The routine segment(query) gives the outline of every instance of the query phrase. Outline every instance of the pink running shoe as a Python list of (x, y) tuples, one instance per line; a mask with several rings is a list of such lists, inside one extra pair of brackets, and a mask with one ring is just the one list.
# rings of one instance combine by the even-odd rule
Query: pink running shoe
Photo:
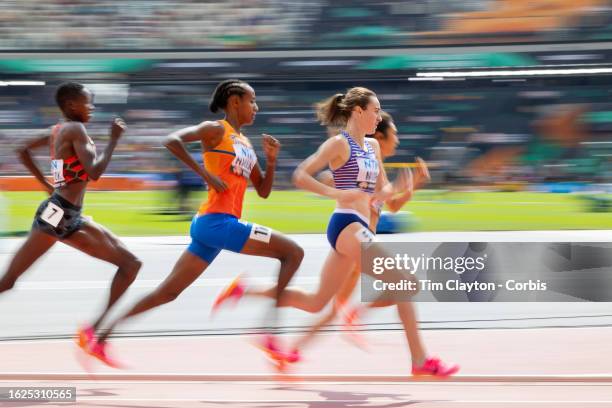
[(216, 312), (221, 305), (232, 298), (236, 304), (240, 300), (243, 295), (245, 291), (245, 286), (242, 281), (242, 275), (238, 275), (218, 296), (215, 301), (213, 305), (212, 312)]
[(412, 375), (417, 376), (426, 376), (443, 377), (447, 377), (452, 375), (458, 372), (460, 367), (456, 364), (446, 364), (442, 362), (439, 358), (433, 358), (431, 357), (426, 359), (422, 366), (418, 367), (413, 365), (412, 370)]
[(273, 335), (265, 334), (262, 339), (257, 341), (255, 344), (256, 347), (263, 351), (268, 359), (279, 372), (285, 372), (286, 368), (286, 353), (283, 353), (280, 347), (276, 338)]
[(123, 368), (124, 366), (108, 356), (107, 353), (107, 343), (102, 343), (95, 341), (87, 353), (96, 358), (108, 366), (115, 368)]
[(77, 333), (77, 338), (76, 340), (77, 344), (83, 351), (88, 352), (91, 346), (95, 341), (95, 331), (93, 326), (87, 325), (89, 326), (84, 326), (79, 329)]
[(351, 307), (345, 307), (340, 310), (343, 316), (344, 321), (344, 325), (343, 329), (348, 330), (355, 330), (355, 326), (359, 324), (359, 319), (361, 312), (361, 308), (357, 306)]
[(284, 360), (288, 363), (297, 363), (301, 361), (302, 359), (300, 351), (298, 349), (294, 349), (284, 354)]
[(362, 309), (360, 306), (352, 306), (354, 307), (340, 309), (340, 312), (343, 318), (343, 333), (348, 340), (354, 345), (359, 348), (363, 350), (367, 350), (368, 346), (367, 342), (364, 337), (360, 332), (356, 330), (356, 326), (360, 325), (359, 319)]
[(273, 335), (267, 334), (262, 337), (262, 339), (256, 343), (256, 347), (260, 349), (265, 352), (268, 357), (274, 360), (284, 360), (284, 353), (282, 352), (277, 340)]

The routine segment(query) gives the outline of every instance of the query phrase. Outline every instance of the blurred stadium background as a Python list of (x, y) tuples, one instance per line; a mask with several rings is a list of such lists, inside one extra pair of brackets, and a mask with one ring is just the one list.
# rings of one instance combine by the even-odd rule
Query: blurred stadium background
[[(260, 112), (254, 125), (245, 131), (258, 147), (263, 132), (279, 137), (283, 146), (278, 165), (276, 191), (267, 202), (249, 194), (245, 217), (287, 232), (322, 232), (333, 203), (291, 189), (290, 175), (297, 164), (316, 149), (327, 133), (314, 119), (312, 103), (357, 84), (374, 89), (397, 123), (401, 144), (392, 162), (409, 162), (419, 155), (430, 163), (433, 182), (407, 205), (394, 229), (449, 230), (611, 229), (612, 123), (612, 5), (603, 0), (489, 0), (333, 1), (319, 0), (179, 1), (48, 1), (27, 0), (0, 2), (0, 184), (5, 200), (3, 235), (27, 233), (35, 207), (42, 196), (12, 151), (38, 129), (54, 124), (60, 116), (52, 98), (56, 85), (67, 80), (81, 81), (94, 90), (97, 112), (88, 130), (100, 147), (106, 142), (109, 119), (118, 114), (128, 122), (129, 130), (118, 147), (105, 178), (96, 188), (109, 191), (88, 196), (85, 211), (118, 233), (126, 235), (185, 234), (191, 207), (205, 194), (199, 181), (162, 149), (160, 140), (171, 131), (215, 116), (207, 112), (208, 99), (216, 83), (230, 76), (248, 80), (256, 89)], [(48, 151), (40, 150), (40, 164), (48, 167)]]

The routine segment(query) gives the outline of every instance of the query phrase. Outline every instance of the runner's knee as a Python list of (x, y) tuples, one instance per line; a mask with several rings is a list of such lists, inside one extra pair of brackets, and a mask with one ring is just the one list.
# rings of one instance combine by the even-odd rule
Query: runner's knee
[(115, 247), (116, 252), (114, 256), (115, 260), (114, 264), (124, 273), (127, 275), (135, 277), (142, 266), (142, 261), (138, 258), (132, 253), (125, 249), (120, 247)]
[(277, 255), (277, 259), (284, 263), (287, 262), (297, 265), (301, 263), (304, 257), (304, 252), (303, 248), (296, 244), (292, 242), (292, 246), (287, 250)]
[(11, 290), (14, 286), (16, 282), (16, 279), (12, 278), (8, 278), (6, 277), (0, 280), (0, 293), (6, 291)]
[(126, 263), (123, 269), (125, 273), (131, 280), (135, 279), (138, 274), (138, 273), (142, 266), (142, 260), (141, 262), (136, 256), (132, 255), (125, 261)]
[(157, 293), (157, 296), (160, 303), (161, 304), (169, 303), (177, 299), (178, 297), (182, 292), (182, 290), (178, 290), (172, 289), (174, 290), (168, 290), (161, 292), (161, 291)]
[(309, 302), (306, 308), (306, 311), (312, 313), (317, 313), (321, 311), (325, 307), (327, 303), (327, 299), (324, 299), (320, 297), (313, 297), (311, 302)]
[(290, 253), (290, 257), (291, 261), (299, 265), (302, 261), (304, 257), (304, 252), (303, 248), (296, 244), (295, 244), (293, 249)]

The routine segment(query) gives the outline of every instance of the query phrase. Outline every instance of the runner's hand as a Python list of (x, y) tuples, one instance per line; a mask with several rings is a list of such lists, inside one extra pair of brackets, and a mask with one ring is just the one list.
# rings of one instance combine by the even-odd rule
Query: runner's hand
[(281, 145), (279, 141), (275, 138), (267, 134), (263, 134), (262, 142), (264, 153), (268, 162), (272, 161), (276, 161), (276, 159), (280, 150)]
[(112, 123), (111, 125), (110, 136), (112, 140), (116, 141), (120, 138), (127, 128), (127, 126), (123, 120), (123, 119), (119, 118), (115, 118)]

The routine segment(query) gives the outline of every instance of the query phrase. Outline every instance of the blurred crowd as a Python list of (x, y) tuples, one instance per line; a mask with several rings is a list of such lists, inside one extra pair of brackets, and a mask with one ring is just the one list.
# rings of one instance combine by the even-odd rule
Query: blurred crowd
[(0, 1), (0, 49), (43, 49), (47, 48), (74, 49), (131, 48), (165, 49), (172, 48), (219, 48), (275, 46), (291, 46), (296, 44), (296, 38), (309, 24), (317, 8), (317, 0), (296, 0), (289, 2), (278, 0), (252, 0), (198, 1), (194, 0), (152, 1), (131, 0), (126, 2), (87, 0), (78, 1), (64, 0), (44, 1), (34, 0)]
[(612, 38), (612, 14), (609, 2), (605, 0), (389, 0), (382, 2), (370, 0), (231, 0), (224, 1), (170, 0), (132, 0), (123, 2), (91, 0), (5, 0), (0, 3), (0, 50), (76, 49), (223, 49), (400, 46), (419, 44), (472, 43), (545, 41), (605, 40)]
[[(384, 109), (394, 116), (401, 142), (394, 162), (412, 162), (417, 155), (431, 162), (435, 184), (537, 183), (565, 181), (597, 183), (609, 183), (612, 178), (612, 104), (610, 100), (612, 85), (588, 87), (568, 80), (540, 91), (527, 82), (509, 87), (488, 85), (445, 88), (416, 87), (407, 81), (371, 81), (360, 84), (376, 90)], [(162, 146), (162, 138), (178, 128), (218, 117), (207, 112), (207, 100), (214, 87), (213, 83), (200, 85), (130, 85), (120, 103), (111, 99), (97, 102), (96, 116), (88, 127), (91, 135), (101, 146), (105, 143), (111, 118), (118, 114), (127, 120), (129, 130), (117, 149), (109, 169), (109, 173), (150, 174), (171, 177), (182, 169)], [(318, 82), (297, 84), (292, 82), (274, 83), (252, 81), (260, 109), (255, 124), (244, 130), (261, 154), (260, 141), (263, 132), (279, 137), (283, 146), (279, 160), (278, 185), (289, 187), (291, 174), (297, 164), (314, 151), (326, 136), (326, 130), (315, 121), (313, 104), (327, 96), (345, 89), (341, 84)], [(12, 150), (41, 127), (52, 125), (60, 116), (53, 104), (53, 86), (41, 87), (14, 87), (12, 96), (0, 96), (0, 103), (4, 108), (0, 117), (0, 174), (5, 175), (27, 174), (16, 158)], [(40, 149), (39, 158), (45, 166), (49, 159), (47, 149)]]
[[(141, 1), (8, 0), (0, 2), (0, 53), (15, 50), (78, 50), (70, 59), (19, 59), (13, 56), (0, 60), (0, 72), (9, 79), (33, 79), (46, 81), (46, 86), (0, 86), (0, 176), (26, 174), (13, 153), (14, 148), (39, 129), (54, 124), (60, 116), (52, 98), (56, 84), (65, 80), (79, 80), (95, 88), (97, 113), (88, 130), (95, 140), (103, 146), (112, 116), (121, 115), (130, 127), (108, 170), (113, 173), (152, 174), (183, 178), (177, 162), (161, 147), (161, 139), (174, 130), (212, 117), (205, 108), (216, 81), (234, 75), (253, 82), (261, 110), (254, 126), (246, 130), (257, 146), (262, 132), (273, 134), (284, 143), (279, 162), (278, 185), (289, 187), (292, 169), (318, 146), (327, 133), (315, 122), (313, 103), (357, 84), (376, 90), (385, 109), (394, 116), (401, 142), (395, 162), (412, 162), (417, 155), (431, 162), (435, 184), (527, 183), (566, 181), (611, 182), (612, 80), (569, 77), (544, 80), (518, 78), (511, 82), (489, 80), (419, 84), (405, 80), (418, 69), (566, 64), (603, 63), (611, 58), (606, 48), (581, 53), (579, 42), (612, 40), (612, 8), (607, 0), (388, 0), (383, 2), (363, 0), (240, 0), (218, 1), (173, 0)], [(567, 54), (490, 51), (441, 55), (436, 45), (519, 43), (526, 51), (532, 42), (564, 42)], [(182, 52), (195, 49), (264, 49), (309, 50), (304, 57), (226, 58), (199, 60)], [(144, 57), (93, 59), (87, 51), (126, 49), (172, 49), (176, 58), (148, 59)], [(384, 54), (369, 58), (358, 52), (365, 47), (401, 47), (424, 44), (423, 52)], [(333, 47), (354, 50), (347, 58), (318, 56), (316, 48)], [(48, 154), (42, 149), (38, 158), (48, 161)]]

